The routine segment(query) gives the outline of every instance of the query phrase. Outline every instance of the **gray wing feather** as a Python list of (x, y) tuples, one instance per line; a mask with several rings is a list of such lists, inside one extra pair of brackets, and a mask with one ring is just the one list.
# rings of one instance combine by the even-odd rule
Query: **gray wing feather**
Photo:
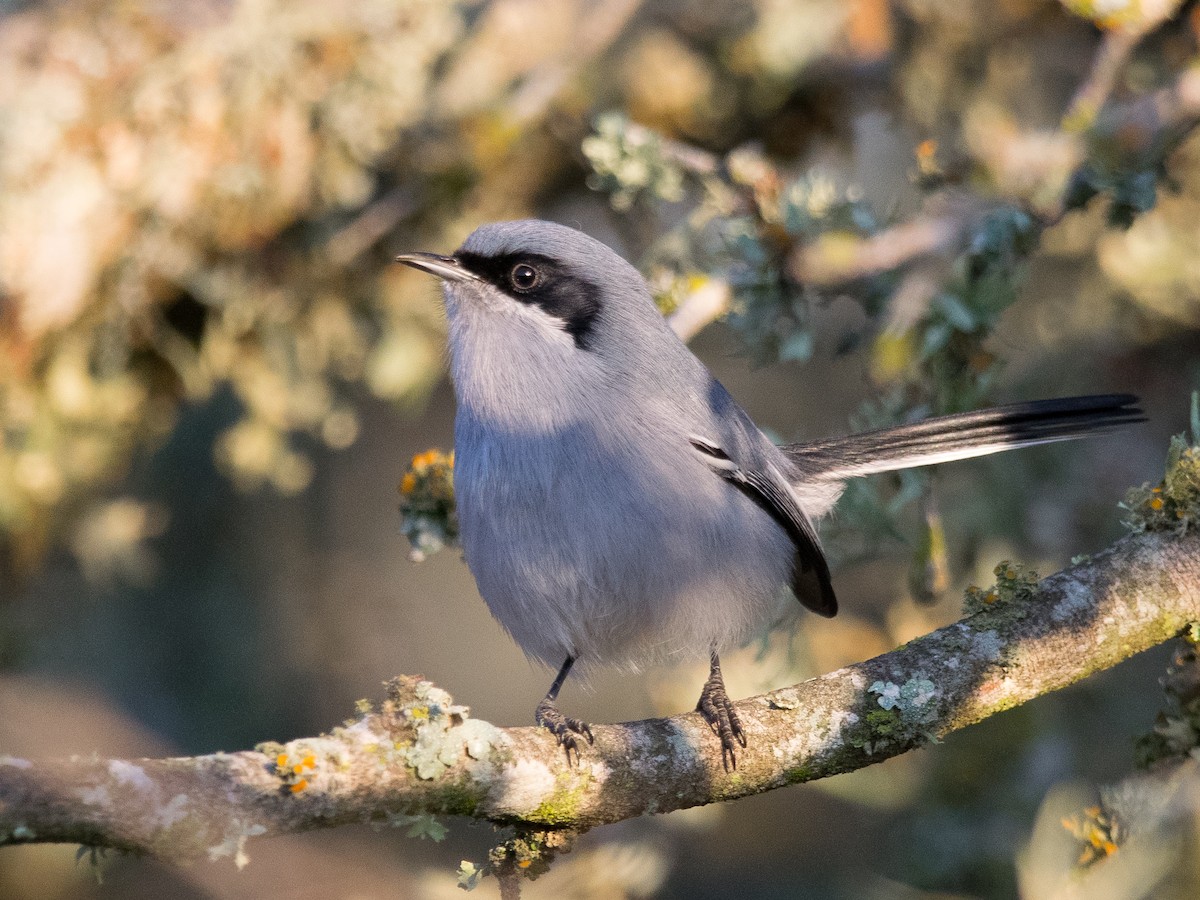
[(704, 457), (713, 471), (752, 500), (782, 528), (792, 541), (796, 550), (792, 587), (801, 604), (826, 618), (836, 615), (837, 603), (827, 562), (812, 522), (800, 506), (789, 484), (774, 464), (767, 462), (759, 469), (747, 468), (737, 463), (720, 447), (705, 438), (692, 435), (689, 440), (695, 450)]

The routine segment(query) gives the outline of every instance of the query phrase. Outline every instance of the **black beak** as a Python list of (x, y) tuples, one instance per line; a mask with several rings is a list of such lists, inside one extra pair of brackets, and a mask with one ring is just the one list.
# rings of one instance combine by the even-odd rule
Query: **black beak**
[(448, 281), (477, 281), (481, 280), (478, 275), (464, 268), (459, 260), (453, 256), (447, 256), (424, 252), (414, 252), (397, 255), (394, 260)]

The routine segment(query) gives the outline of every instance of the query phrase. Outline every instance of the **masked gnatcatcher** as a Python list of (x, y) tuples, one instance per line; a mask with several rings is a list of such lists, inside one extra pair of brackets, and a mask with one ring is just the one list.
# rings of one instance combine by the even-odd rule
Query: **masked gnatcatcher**
[(637, 668), (648, 663), (708, 654), (712, 666), (697, 708), (719, 738), (726, 767), (736, 763), (735, 744), (746, 746), (745, 732), (723, 682), (717, 651), (745, 642), (774, 620), (789, 590), (805, 607), (823, 616), (834, 616), (838, 604), (813, 520), (829, 512), (850, 477), (932, 464), (1092, 434), (1141, 419), (1130, 395), (1091, 396), (1022, 403), (837, 438), (784, 446), (773, 444), (668, 326), (638, 271), (602, 243), (563, 225), (530, 220), (483, 225), (451, 256), (411, 252), (396, 259), (444, 280), (452, 375), (457, 399), (454, 480), (463, 551), (484, 600), (527, 655), (561, 669), (534, 716), (570, 754), (579, 752), (577, 736), (593, 737), (587, 724), (558, 711), (557, 695), (574, 663)]

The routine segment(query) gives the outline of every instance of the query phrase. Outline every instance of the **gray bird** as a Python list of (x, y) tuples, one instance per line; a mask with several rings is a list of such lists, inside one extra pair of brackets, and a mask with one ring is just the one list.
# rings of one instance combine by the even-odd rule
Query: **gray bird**
[(697, 707), (719, 739), (725, 766), (736, 765), (735, 745), (747, 746), (744, 731), (723, 683), (718, 652), (746, 641), (772, 622), (790, 594), (819, 616), (835, 616), (838, 604), (813, 520), (830, 511), (850, 477), (920, 466), (1082, 436), (1141, 419), (1130, 395), (1090, 396), (1016, 404), (844, 437), (779, 447), (769, 440), (663, 319), (638, 271), (601, 242), (563, 225), (529, 220), (482, 225), (452, 256), (411, 252), (396, 259), (444, 281), (452, 375), (457, 399), (454, 480), (464, 556), (488, 607), (528, 656), (560, 670), (534, 718), (578, 757), (580, 736), (593, 739), (588, 724), (559, 712), (556, 696), (574, 664), (602, 664), (632, 669), (656, 662), (709, 655), (711, 668)]

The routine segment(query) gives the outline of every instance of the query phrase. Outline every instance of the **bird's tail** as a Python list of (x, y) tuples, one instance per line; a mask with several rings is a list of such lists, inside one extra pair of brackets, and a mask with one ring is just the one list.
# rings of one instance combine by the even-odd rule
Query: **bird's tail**
[(783, 453), (796, 465), (804, 481), (840, 481), (857, 476), (898, 470), (985, 455), (1010, 449), (1084, 437), (1105, 432), (1118, 426), (1146, 421), (1132, 394), (1082, 396), (1011, 404), (973, 412), (936, 417), (905, 425), (860, 433), (844, 437), (782, 446)]

